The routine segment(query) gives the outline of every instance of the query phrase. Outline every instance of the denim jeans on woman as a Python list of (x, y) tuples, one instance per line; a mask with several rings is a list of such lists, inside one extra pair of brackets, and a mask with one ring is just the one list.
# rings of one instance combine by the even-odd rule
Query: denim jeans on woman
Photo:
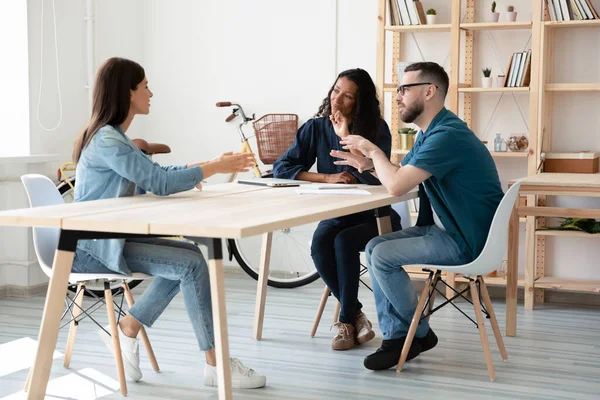
[[(198, 247), (191, 243), (179, 241), (155, 238), (137, 238), (127, 240), (124, 246), (123, 255), (128, 266), (132, 272), (144, 273), (154, 277), (149, 286), (129, 311), (130, 315), (145, 326), (150, 327), (163, 312), (178, 292), (182, 292), (186, 310), (192, 324), (200, 349), (206, 351), (214, 348), (214, 338), (209, 274), (207, 264)], [(77, 249), (72, 269), (73, 273), (116, 273), (102, 264), (83, 250)]]
[[(418, 302), (416, 292), (409, 276), (402, 266), (418, 264), (459, 265), (465, 264), (468, 260), (460, 251), (456, 243), (449, 234), (435, 225), (416, 226), (374, 238), (366, 245), (366, 256), (374, 294), (378, 316), (379, 326), (385, 340), (402, 338), (407, 335)], [(416, 332), (416, 337), (423, 337), (427, 334), (429, 327), (427, 319), (421, 319)]]

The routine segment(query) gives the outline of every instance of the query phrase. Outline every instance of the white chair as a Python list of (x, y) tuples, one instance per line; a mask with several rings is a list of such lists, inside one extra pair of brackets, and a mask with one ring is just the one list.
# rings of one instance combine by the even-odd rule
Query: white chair
[[(121, 281), (121, 289), (117, 294), (123, 294), (130, 308), (134, 305), (134, 301), (127, 281), (151, 278), (149, 275), (138, 273), (132, 275), (71, 273), (69, 277), (69, 285), (77, 285), (77, 289), (73, 298), (66, 294), (65, 302), (67, 307), (63, 314), (62, 319), (69, 313), (72, 319), (62, 326), (70, 325), (69, 334), (65, 354), (64, 367), (69, 368), (76, 332), (77, 326), (82, 319), (89, 318), (102, 328), (103, 327), (90, 316), (98, 303), (105, 302), (110, 326), (116, 364), (122, 394), (126, 395), (127, 391), (117, 327), (114, 305), (117, 305), (119, 316), (125, 315), (120, 305), (113, 301), (113, 292), (108, 282), (115, 281)], [(53, 182), (45, 176), (37, 174), (29, 174), (21, 177), (22, 182), (25, 187), (31, 207), (65, 204), (63, 199)], [(52, 278), (52, 266), (55, 252), (58, 246), (60, 230), (55, 228), (33, 228), (33, 242), (38, 261), (43, 271), (48, 277)], [(143, 326), (139, 332), (154, 370), (160, 371), (150, 343)], [(86, 289), (86, 282), (102, 280), (104, 284), (104, 299), (98, 297)], [(82, 308), (84, 291), (98, 300), (92, 306), (86, 309)], [(30, 376), (28, 376), (24, 391), (29, 389)], [(82, 311), (84, 315), (80, 317)]]
[[(494, 334), (502, 359), (507, 360), (507, 355), (501, 333), (483, 277), (495, 270), (501, 265), (508, 246), (508, 231), (510, 217), (516, 202), (522, 180), (518, 180), (504, 195), (495, 213), (483, 250), (475, 260), (468, 264), (456, 266), (430, 265), (415, 265), (409, 267), (420, 267), (429, 272), (429, 276), (426, 281), (408, 332), (397, 368), (398, 373), (402, 370), (414, 337), (419, 322), (424, 312), (426, 315), (422, 317), (429, 319), (431, 313), (447, 304), (452, 303), (454, 299), (461, 297), (473, 304), (478, 328), (490, 379), (495, 381), (495, 374), (488, 340), (485, 328), (482, 310), (481, 297), (484, 304), (483, 312), (489, 317)], [(451, 272), (462, 275), (469, 280), (469, 287), (459, 292), (455, 290), (457, 294), (448, 300), (443, 292), (436, 289), (436, 285), (440, 281), (448, 286), (441, 278), (441, 271)], [(448, 301), (433, 310), (433, 295), (437, 291)], [(469, 290), (471, 295), (471, 300), (467, 299), (464, 295)]]

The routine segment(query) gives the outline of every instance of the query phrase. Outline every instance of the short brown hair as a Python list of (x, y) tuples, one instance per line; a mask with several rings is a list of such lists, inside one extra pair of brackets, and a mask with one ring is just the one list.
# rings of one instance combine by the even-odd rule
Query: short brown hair
[(443, 96), (444, 99), (447, 94), (449, 86), (449, 79), (448, 75), (442, 66), (434, 62), (418, 62), (409, 65), (405, 68), (404, 72), (418, 71), (420, 72), (419, 76), (424, 79), (430, 81), (436, 85)]

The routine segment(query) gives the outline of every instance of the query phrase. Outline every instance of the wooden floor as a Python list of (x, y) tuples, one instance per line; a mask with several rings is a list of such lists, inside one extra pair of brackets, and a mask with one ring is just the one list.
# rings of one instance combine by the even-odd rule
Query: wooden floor
[[(441, 340), (436, 348), (408, 363), (399, 376), (392, 370), (376, 373), (364, 369), (362, 359), (379, 347), (381, 336), (376, 327), (377, 338), (359, 348), (344, 352), (334, 352), (329, 345), (333, 333), (329, 330), (334, 303), (330, 301), (316, 338), (309, 338), (309, 332), (323, 285), (320, 281), (306, 287), (290, 290), (269, 288), (263, 339), (258, 343), (251, 338), (251, 331), (256, 283), (237, 268), (226, 271), (227, 303), (231, 354), (267, 376), (267, 388), (254, 390), (234, 390), (234, 397), (244, 399), (402, 399), (406, 398), (515, 399), (600, 399), (600, 310), (553, 305), (545, 305), (533, 312), (525, 312), (519, 307), (517, 338), (504, 338), (510, 360), (503, 362), (496, 347), (491, 348), (497, 375), (495, 383), (489, 381), (477, 330), (473, 324), (449, 306), (432, 316), (432, 326)], [(128, 382), (129, 399), (217, 399), (216, 389), (202, 386), (204, 358), (199, 351), (181, 299), (179, 295), (149, 333), (162, 371), (154, 374), (141, 345), (144, 378), (140, 383)], [(80, 326), (70, 369), (62, 368), (62, 356), (66, 343), (67, 328), (61, 331), (49, 386), (48, 399), (120, 399), (113, 360), (96, 333), (97, 327), (86, 320)], [(43, 297), (28, 299), (0, 299), (0, 399), (23, 399), (22, 389), (33, 354), (43, 305)], [(361, 296), (367, 314), (376, 325), (376, 316), (371, 293), (363, 289)], [(501, 327), (504, 332), (504, 308), (502, 303), (495, 303)], [(136, 287), (133, 294), (139, 296), (141, 289)], [(491, 344), (496, 343), (488, 328)]]

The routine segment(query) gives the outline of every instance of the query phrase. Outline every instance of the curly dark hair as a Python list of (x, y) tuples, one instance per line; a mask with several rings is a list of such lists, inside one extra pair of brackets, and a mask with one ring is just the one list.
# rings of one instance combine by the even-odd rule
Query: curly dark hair
[(358, 68), (346, 70), (340, 73), (324, 99), (315, 116), (316, 117), (329, 117), (331, 113), (330, 97), (333, 90), (338, 79), (344, 77), (350, 80), (356, 84), (358, 88), (353, 118), (351, 126), (351, 133), (359, 135), (373, 142), (377, 141), (379, 132), (381, 115), (380, 106), (376, 88), (369, 74), (363, 69)]

